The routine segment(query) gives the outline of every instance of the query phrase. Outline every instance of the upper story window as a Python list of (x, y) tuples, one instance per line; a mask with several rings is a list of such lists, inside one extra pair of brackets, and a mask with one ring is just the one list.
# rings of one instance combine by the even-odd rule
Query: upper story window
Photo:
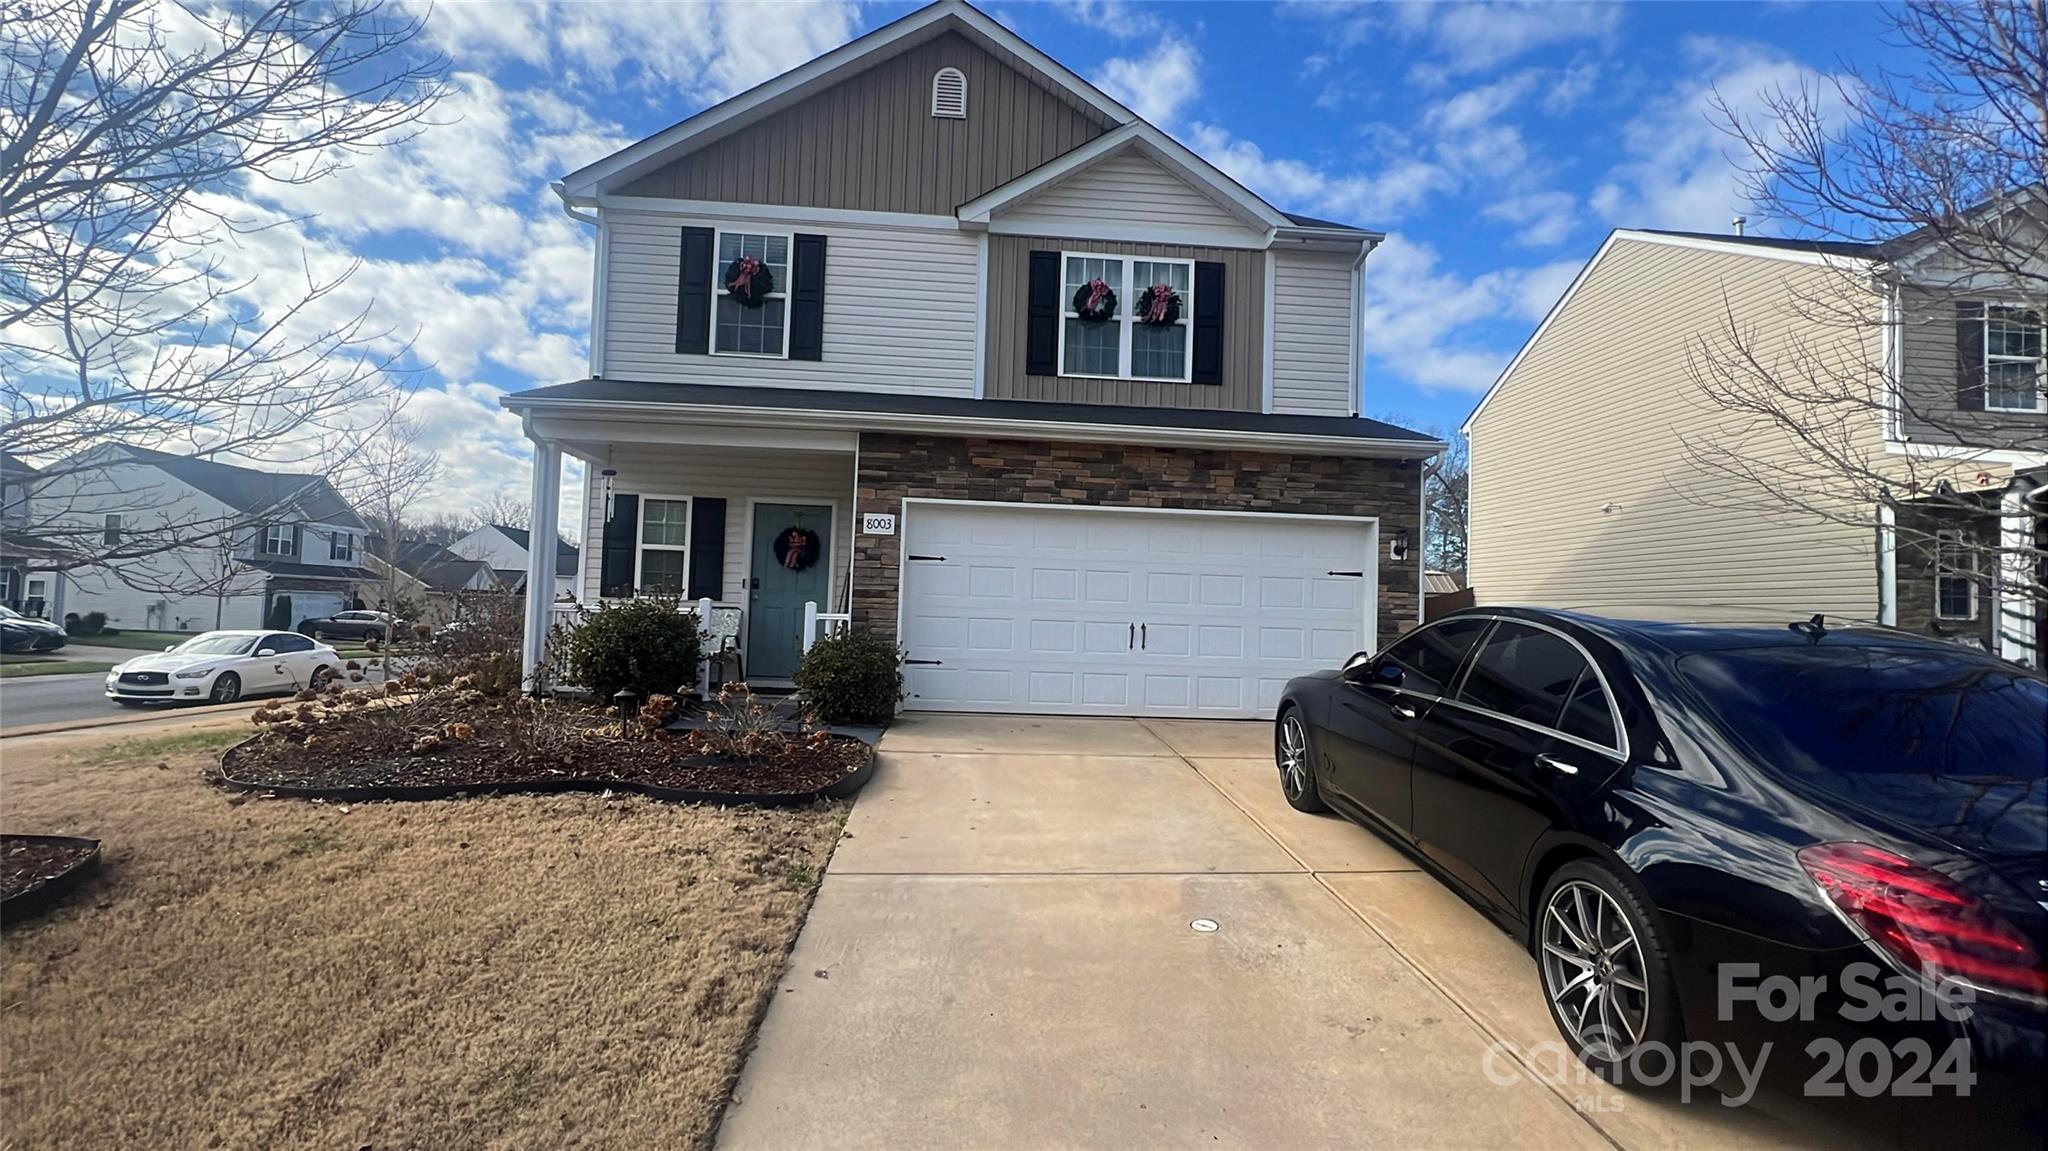
[(112, 513), (105, 515), (103, 525), (103, 545), (114, 545), (119, 543), (121, 539), (123, 526), (123, 519), (121, 514)]
[(355, 557), (355, 538), (353, 533), (344, 531), (333, 531), (329, 539), (329, 560), (342, 561), (353, 561)]
[(1936, 571), (1935, 589), (1937, 618), (1955, 620), (1976, 619), (1976, 556), (1959, 531), (1941, 531), (1936, 534), (1935, 549)]
[(680, 594), (686, 590), (688, 579), (688, 538), (689, 502), (687, 498), (644, 497), (641, 501), (641, 517), (635, 587), (644, 591), (656, 591)]
[(2048, 412), (2048, 389), (2043, 389), (2044, 349), (2043, 326), (2039, 312), (2019, 307), (1992, 305), (1984, 310), (1984, 404), (1988, 411)]
[(295, 530), (290, 524), (274, 524), (266, 526), (262, 542), (262, 551), (264, 555), (279, 556), (290, 556), (294, 554)]
[(1062, 318), (1059, 355), (1062, 375), (1103, 378), (1189, 382), (1192, 355), (1193, 261), (1063, 253)]
[(787, 317), (791, 238), (789, 234), (720, 231), (717, 235), (717, 254), (714, 264), (713, 351), (723, 354), (787, 357)]
[(967, 83), (965, 75), (960, 69), (948, 66), (940, 69), (935, 73), (932, 84), (932, 104), (931, 113), (934, 117), (949, 118), (965, 118), (967, 114)]

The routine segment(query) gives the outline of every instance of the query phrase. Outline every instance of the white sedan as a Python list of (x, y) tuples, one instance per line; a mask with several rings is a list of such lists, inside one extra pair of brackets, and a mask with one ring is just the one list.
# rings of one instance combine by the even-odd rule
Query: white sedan
[(204, 633), (164, 651), (141, 656), (114, 667), (105, 680), (105, 696), (125, 706), (166, 702), (230, 703), (246, 695), (295, 692), (303, 688), (322, 689), (342, 670), (342, 661), (333, 648), (292, 632), (262, 631), (216, 631)]

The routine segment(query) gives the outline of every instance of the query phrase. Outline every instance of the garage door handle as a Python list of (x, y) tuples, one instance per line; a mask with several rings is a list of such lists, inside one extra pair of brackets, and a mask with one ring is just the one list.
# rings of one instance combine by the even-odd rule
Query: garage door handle
[(905, 557), (910, 561), (940, 562), (944, 562), (946, 557), (941, 555), (937, 556), (929, 555), (912, 554)]
[(1333, 570), (1325, 573), (1329, 576), (1344, 577), (1363, 578), (1365, 572), (1361, 571), (1337, 571)]
[(1135, 650), (1137, 625), (1133, 622), (1130, 626), (1129, 636), (1127, 640), (1127, 650)]
[(1146, 625), (1140, 623), (1139, 630), (1139, 636), (1140, 650), (1145, 650), (1147, 646), (1146, 633)]
[(942, 664), (942, 660), (935, 660), (906, 659), (902, 661), (905, 665), (937, 666)]

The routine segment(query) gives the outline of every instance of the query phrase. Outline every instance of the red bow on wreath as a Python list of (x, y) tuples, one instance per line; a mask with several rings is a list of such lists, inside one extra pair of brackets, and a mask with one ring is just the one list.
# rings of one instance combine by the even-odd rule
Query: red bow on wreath
[(1174, 297), (1174, 291), (1170, 284), (1160, 283), (1154, 285), (1147, 290), (1146, 303), (1147, 312), (1146, 319), (1153, 324), (1162, 324), (1167, 322), (1168, 312)]
[(782, 561), (784, 568), (792, 570), (801, 570), (807, 566), (804, 561), (809, 547), (808, 533), (801, 528), (792, 527), (788, 530), (784, 537), (785, 549)]
[(1094, 278), (1087, 285), (1089, 292), (1086, 310), (1091, 313), (1097, 310), (1103, 299), (1110, 291), (1109, 285), (1101, 278)]
[(726, 286), (728, 291), (735, 296), (745, 296), (748, 292), (752, 279), (760, 270), (762, 266), (759, 260), (749, 256), (736, 260), (736, 268)]

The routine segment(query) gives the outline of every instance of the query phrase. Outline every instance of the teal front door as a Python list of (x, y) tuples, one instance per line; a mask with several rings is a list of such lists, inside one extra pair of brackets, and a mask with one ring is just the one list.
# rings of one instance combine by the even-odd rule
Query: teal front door
[(829, 593), (832, 558), (831, 534), (833, 514), (831, 506), (758, 503), (754, 506), (748, 595), (746, 671), (750, 679), (787, 679), (793, 674), (800, 656), (805, 602), (817, 602), (820, 611), (830, 611)]

